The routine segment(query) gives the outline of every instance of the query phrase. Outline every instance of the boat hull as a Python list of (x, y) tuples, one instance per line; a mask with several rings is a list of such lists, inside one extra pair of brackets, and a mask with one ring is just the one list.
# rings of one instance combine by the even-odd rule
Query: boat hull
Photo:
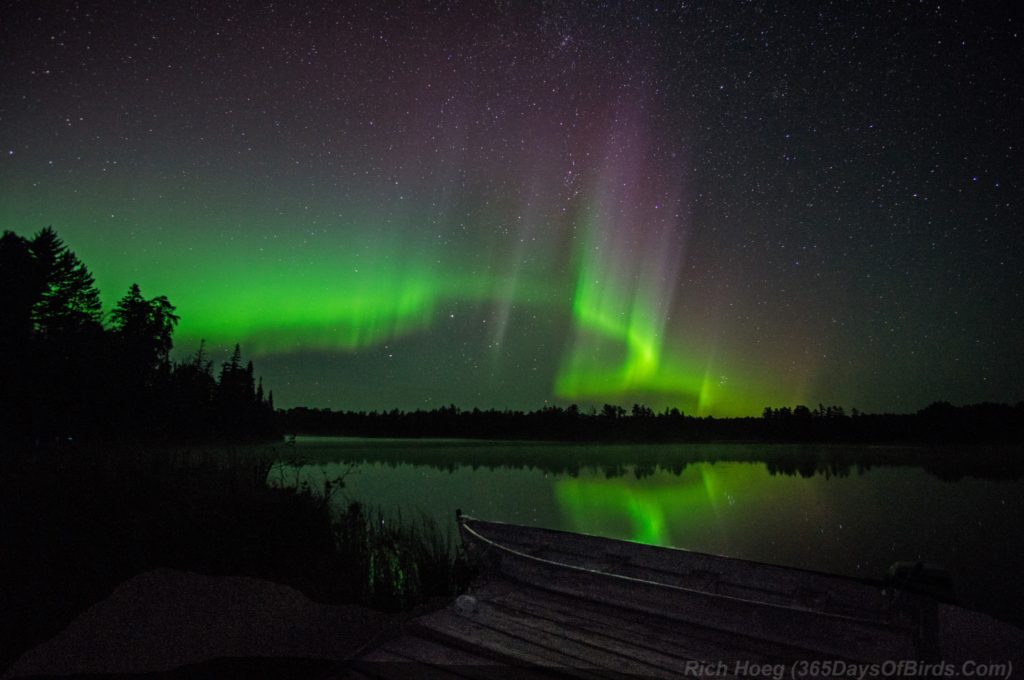
[(459, 530), (467, 553), (483, 570), (541, 589), (764, 642), (787, 651), (786, 657), (840, 659), (855, 662), (881, 662), (901, 659), (942, 660), (1006, 657), (1010, 650), (1024, 649), (1024, 632), (979, 613), (944, 603), (919, 593), (901, 591), (886, 584), (699, 553), (585, 535), (459, 517)]

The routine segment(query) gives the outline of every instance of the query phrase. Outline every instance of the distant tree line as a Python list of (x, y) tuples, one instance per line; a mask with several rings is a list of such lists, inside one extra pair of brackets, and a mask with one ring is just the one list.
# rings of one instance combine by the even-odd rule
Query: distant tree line
[(1024, 402), (1012, 405), (988, 403), (957, 407), (945, 402), (937, 402), (914, 414), (866, 414), (836, 406), (766, 408), (761, 417), (716, 418), (687, 415), (673, 407), (660, 412), (636, 403), (630, 410), (610, 404), (584, 411), (574, 404), (567, 407), (551, 406), (532, 411), (461, 409), (451, 405), (432, 410), (352, 412), (300, 407), (279, 412), (279, 424), (283, 432), (293, 434), (376, 437), (412, 437), (473, 438), (503, 440), (671, 442), (745, 441), (752, 442), (914, 443), (1024, 443)]
[(393, 440), (365, 446), (355, 445), (346, 449), (345, 461), (353, 465), (376, 464), (389, 467), (404, 465), (428, 466), (439, 471), (454, 472), (463, 467), (520, 470), (536, 469), (549, 474), (572, 477), (599, 472), (606, 480), (626, 476), (640, 479), (664, 473), (680, 476), (692, 465), (723, 462), (764, 463), (767, 474), (809, 478), (818, 475), (828, 478), (858, 475), (877, 467), (904, 467), (919, 468), (940, 479), (954, 481), (967, 477), (987, 479), (1021, 479), (1024, 475), (1024, 459), (1016, 446), (972, 446), (967, 456), (958, 447), (822, 444), (812, 442), (774, 446), (759, 442), (726, 446), (701, 444), (670, 446), (639, 443), (595, 447), (584, 442), (521, 442), (492, 446), (484, 457), (475, 441), (468, 439), (430, 446), (429, 453), (402, 440)]
[(170, 359), (174, 331), (179, 319), (166, 295), (146, 299), (135, 283), (105, 316), (97, 287), (87, 267), (62, 241), (53, 229), (47, 227), (28, 239), (6, 230), (0, 238), (0, 437), (47, 446), (59, 442), (120, 438), (168, 440), (261, 439), (275, 434), (272, 394), (264, 396), (262, 382), (255, 379), (251, 361), (243, 364), (239, 346), (217, 375), (203, 345), (186, 361), (175, 362)]

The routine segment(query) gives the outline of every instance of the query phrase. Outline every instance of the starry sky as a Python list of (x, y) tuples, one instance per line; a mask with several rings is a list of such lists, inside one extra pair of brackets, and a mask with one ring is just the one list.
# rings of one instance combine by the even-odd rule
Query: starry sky
[(137, 281), (147, 297), (165, 293), (178, 308), (177, 357), (187, 356), (204, 338), (218, 359), (239, 341), (281, 406), (303, 405), (349, 409), (462, 407), (536, 408), (546, 404), (642, 403), (713, 415), (758, 414), (765, 405), (834, 403), (869, 411), (913, 411), (939, 398), (959, 403), (1024, 400), (1024, 348), (1022, 166), (1024, 45), (1014, 3), (902, 2), (400, 2), (246, 3), (4, 2), (0, 31), (0, 227), (28, 235), (50, 224), (92, 269), (108, 307)]

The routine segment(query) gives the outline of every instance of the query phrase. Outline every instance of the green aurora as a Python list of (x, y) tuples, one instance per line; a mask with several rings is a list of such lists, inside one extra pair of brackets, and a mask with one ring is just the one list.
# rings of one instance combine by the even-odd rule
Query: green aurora
[[(236, 342), (258, 360), (311, 351), (353, 357), (401, 341), (449, 345), (460, 335), (441, 322), (468, 315), (491, 323), (492, 363), (500, 364), (510, 318), (559, 317), (568, 338), (558, 350), (557, 369), (548, 379), (548, 394), (563, 403), (599, 404), (639, 401), (660, 408), (674, 406), (691, 413), (727, 415), (756, 413), (765, 403), (764, 382), (719, 379), (726, 370), (719, 349), (669, 326), (671, 302), (662, 279), (645, 270), (644, 252), (658, 252), (665, 240), (649, 242), (639, 256), (628, 257), (614, 246), (624, 227), (600, 220), (601, 210), (582, 211), (562, 227), (587, 235), (572, 247), (569, 269), (560, 268), (556, 242), (547, 257), (508, 257), (510, 239), (460, 243), (450, 227), (442, 230), (444, 238), (422, 236), (411, 214), (360, 212), (335, 221), (331, 229), (294, 230), (285, 218), (267, 218), (254, 206), (234, 217), (222, 216), (208, 235), (201, 228), (205, 215), (172, 210), (180, 225), (135, 207), (122, 216), (105, 219), (94, 200), (55, 210), (60, 233), (94, 270), (106, 307), (111, 307), (131, 282), (139, 282), (146, 294), (168, 294), (182, 318), (175, 338), (179, 357), (194, 351), (202, 339), (216, 352), (225, 352)], [(34, 209), (14, 202), (1, 217), (8, 223), (25, 221)], [(231, 236), (246, 224), (260, 225), (256, 239), (238, 239)], [(125, 222), (138, 226), (124, 239)]]
[[(908, 49), (898, 26), (920, 24), (918, 10), (907, 7), (859, 38), (840, 38), (815, 8), (792, 7), (775, 13), (672, 7), (522, 6), (488, 2), (467, 13), (431, 6), (413, 14), (373, 4), (315, 6), (285, 34), (279, 7), (239, 14), (227, 6), (49, 12), (27, 5), (4, 16), (6, 84), (0, 91), (0, 227), (26, 236), (50, 224), (93, 271), (108, 309), (136, 282), (146, 296), (167, 295), (181, 316), (174, 357), (190, 356), (204, 338), (215, 362), (240, 343), (280, 405), (362, 410), (439, 407), (535, 409), (550, 404), (646, 406), (717, 416), (758, 415), (765, 406), (835, 404), (864, 411), (912, 412), (936, 400), (1013, 402), (1023, 398), (1021, 262), (1020, 154), (1018, 97), (1007, 90), (1008, 54), (1019, 59), (1010, 21), (983, 13), (921, 27), (919, 49)], [(874, 26), (879, 16), (871, 5), (849, 7), (849, 26)], [(959, 45), (965, 57), (936, 62), (936, 44)], [(893, 66), (878, 79), (877, 58)], [(944, 77), (921, 80), (938, 67)]]

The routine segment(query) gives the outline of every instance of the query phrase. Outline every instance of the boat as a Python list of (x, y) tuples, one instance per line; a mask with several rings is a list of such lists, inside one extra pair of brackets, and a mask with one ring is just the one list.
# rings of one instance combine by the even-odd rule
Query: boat
[(476, 519), (459, 513), (456, 519), (463, 547), (476, 575), (467, 593), (446, 607), (413, 620), (402, 638), (389, 641), (369, 660), (404, 661), (439, 668), (451, 665), (508, 666), (573, 674), (651, 677), (707, 676), (766, 677), (871, 675), (920, 674), (925, 663), (930, 674), (961, 676), (966, 664), (985, 664), (989, 675), (1007, 676), (1024, 651), (1024, 631), (982, 613), (968, 610), (907, 585), (906, 581), (862, 579), (576, 533)]

